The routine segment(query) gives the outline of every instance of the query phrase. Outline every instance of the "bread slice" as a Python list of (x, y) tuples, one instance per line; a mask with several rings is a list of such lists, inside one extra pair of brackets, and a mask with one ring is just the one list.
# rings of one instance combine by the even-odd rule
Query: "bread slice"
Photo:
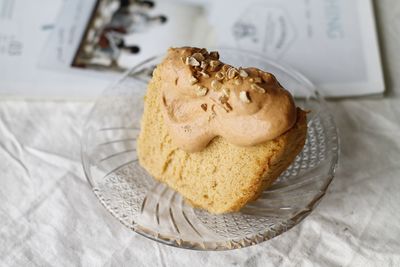
[(156, 74), (149, 84), (145, 100), (145, 105), (141, 125), (141, 131), (138, 139), (137, 150), (140, 164), (153, 176), (158, 180), (166, 184), (184, 196), (193, 206), (202, 208), (212, 213), (222, 213), (238, 211), (250, 201), (257, 199), (261, 192), (273, 183), (277, 178), (292, 162), (304, 146), (307, 131), (306, 116), (305, 112), (297, 107), (297, 120), (294, 126), (279, 137), (261, 144), (249, 147), (241, 147), (230, 144), (222, 137), (215, 137), (208, 146), (200, 152), (188, 153), (180, 149), (173, 143), (166, 124), (164, 122), (160, 101), (161, 94), (160, 85), (163, 79)]

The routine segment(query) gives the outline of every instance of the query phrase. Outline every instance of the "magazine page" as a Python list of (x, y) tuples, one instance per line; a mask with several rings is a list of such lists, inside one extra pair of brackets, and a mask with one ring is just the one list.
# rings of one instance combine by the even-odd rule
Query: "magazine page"
[[(103, 90), (109, 83), (112, 79), (97, 77), (89, 77), (82, 72), (66, 71), (57, 71), (53, 68), (41, 68), (40, 63), (42, 52), (55, 28), (58, 20), (59, 14), (63, 13), (63, 9), (71, 0), (5, 0), (0, 2), (0, 60), (2, 63), (0, 67), (0, 96), (15, 97), (63, 98), (68, 97), (79, 98), (93, 97)], [(85, 13), (91, 9), (83, 9), (82, 12)], [(80, 2), (89, 2), (89, 0)]]
[[(327, 96), (351, 96), (382, 93), (384, 90), (383, 77), (373, 11), (372, 1), (366, 0), (343, 1), (339, 0), (306, 0), (302, 1), (278, 0), (252, 1), (231, 1), (229, 5), (224, 1), (214, 1), (209, 15), (210, 23), (214, 28), (217, 44), (223, 46), (232, 46), (247, 50), (255, 51), (277, 61), (291, 66), (304, 74), (318, 86), (318, 90), (322, 91)], [(224, 19), (220, 19), (221, 10), (225, 10)]]
[[(8, 24), (0, 23), (0, 32), (3, 36), (12, 33), (22, 43), (23, 51), (18, 56), (1, 53), (0, 57), (8, 62), (8, 68), (2, 74), (2, 94), (12, 94), (70, 96), (95, 96), (125, 71), (151, 57), (165, 53), (167, 47), (189, 45), (204, 47), (233, 47), (254, 52), (300, 71), (310, 79), (325, 96), (336, 97), (381, 94), (384, 90), (384, 85), (372, 4), (370, 0), (341, 1), (337, 0), (324, 1), (308, 0), (294, 2), (289, 0), (239, 1), (220, 0), (216, 1), (178, 0), (149, 1), (129, 0), (55, 0), (33, 0), (22, 5), (22, 0), (6, 0), (14, 4), (14, 15)], [(31, 16), (26, 16), (27, 4), (33, 12)], [(18, 49), (14, 42), (13, 51)], [(4, 47), (5, 41), (0, 41)]]

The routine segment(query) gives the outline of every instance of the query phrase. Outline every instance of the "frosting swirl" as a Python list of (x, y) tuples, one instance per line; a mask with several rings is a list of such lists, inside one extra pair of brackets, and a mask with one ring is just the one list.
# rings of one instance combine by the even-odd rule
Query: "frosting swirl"
[(271, 140), (289, 130), (296, 123), (296, 108), (291, 94), (282, 87), (273, 75), (255, 68), (235, 68), (219, 61), (219, 56), (217, 52), (208, 52), (204, 49), (185, 47), (181, 48), (171, 48), (162, 63), (158, 65), (153, 76), (160, 81), (161, 99), (161, 110), (173, 142), (180, 148), (187, 152), (195, 152), (203, 150), (214, 137), (221, 136), (234, 145), (243, 146), (251, 146)]

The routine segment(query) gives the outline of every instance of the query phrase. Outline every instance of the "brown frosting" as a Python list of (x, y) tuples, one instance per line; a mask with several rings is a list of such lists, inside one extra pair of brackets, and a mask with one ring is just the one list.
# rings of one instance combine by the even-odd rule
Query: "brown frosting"
[(214, 137), (221, 136), (234, 145), (243, 146), (251, 146), (271, 140), (289, 130), (296, 123), (296, 108), (291, 94), (282, 87), (272, 74), (253, 68), (235, 68), (219, 61), (219, 56), (217, 52), (208, 52), (204, 49), (185, 47), (181, 48), (171, 48), (163, 62), (159, 64), (154, 73), (161, 79), (160, 86), (162, 103), (161, 107), (163, 115), (173, 141), (178, 147), (188, 152), (202, 151)]

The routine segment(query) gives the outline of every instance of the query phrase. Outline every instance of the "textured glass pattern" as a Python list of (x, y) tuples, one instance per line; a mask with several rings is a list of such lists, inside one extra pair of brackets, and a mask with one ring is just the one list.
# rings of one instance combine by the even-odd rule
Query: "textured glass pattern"
[(309, 110), (307, 140), (303, 150), (291, 165), (268, 190), (264, 191), (257, 201), (250, 203), (239, 212), (221, 215), (214, 215), (202, 210), (195, 209), (185, 203), (181, 195), (155, 180), (139, 165), (136, 154), (136, 139), (139, 133), (143, 102), (146, 86), (154, 67), (162, 59), (156, 56), (134, 68), (99, 97), (86, 124), (82, 141), (82, 160), (86, 176), (95, 194), (106, 209), (126, 226), (143, 235), (158, 241), (178, 247), (202, 250), (223, 250), (244, 247), (259, 243), (272, 238), (286, 231), (301, 221), (313, 210), (324, 195), (333, 178), (338, 158), (338, 139), (335, 124), (323, 101), (309, 81), (297, 72), (281, 66), (260, 56), (230, 49), (220, 49), (222, 60), (231, 64), (243, 66), (255, 66), (275, 74), (284, 86), (300, 97), (296, 99), (296, 104), (304, 109)]

